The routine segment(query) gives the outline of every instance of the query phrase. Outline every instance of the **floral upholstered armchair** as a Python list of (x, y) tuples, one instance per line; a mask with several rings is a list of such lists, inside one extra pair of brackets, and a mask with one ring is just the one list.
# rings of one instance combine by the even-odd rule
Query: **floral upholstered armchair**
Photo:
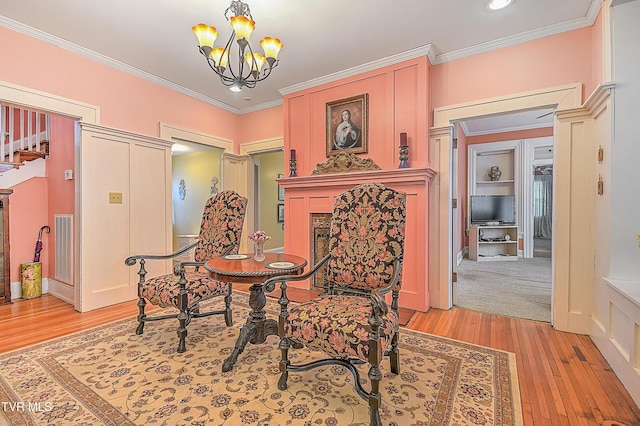
[[(398, 334), (399, 330), (398, 305), (404, 251), (405, 229), (405, 194), (375, 183), (365, 183), (345, 192), (336, 199), (331, 220), (329, 243), (329, 254), (304, 275), (275, 277), (265, 282), (265, 292), (273, 291), (279, 282), (281, 287), (279, 327), (281, 357), (280, 366), (281, 376), (278, 383), (279, 390), (286, 390), (289, 372), (301, 372), (330, 364), (342, 365), (353, 374), (356, 393), (368, 402), (371, 425), (381, 425), (379, 410), (381, 403), (380, 383), (383, 376), (379, 367), (383, 355), (389, 355), (391, 373), (399, 374)], [(322, 266), (327, 268), (327, 282), (325, 290), (318, 298), (298, 305), (290, 305), (286, 294), (287, 282), (303, 280), (313, 276)], [(303, 347), (326, 354), (326, 358), (303, 365), (292, 365), (288, 357), (291, 348)], [(369, 363), (370, 390), (366, 391), (362, 385), (355, 364)], [(387, 305), (383, 296), (392, 293), (391, 306)]]
[[(221, 282), (211, 278), (202, 267), (205, 262), (215, 257), (230, 254), (237, 254), (240, 242), (246, 209), (247, 199), (230, 190), (225, 190), (210, 198), (205, 204), (198, 241), (174, 253), (166, 255), (136, 255), (128, 257), (125, 261), (125, 265), (132, 266), (139, 260), (140, 264), (138, 290), (138, 304), (139, 310), (136, 334), (142, 334), (145, 322), (172, 318), (178, 320), (178, 352), (186, 351), (187, 326), (192, 319), (223, 313), (227, 327), (232, 325), (232, 283)], [(147, 260), (166, 260), (175, 258), (195, 248), (194, 257), (195, 262), (182, 262), (176, 265), (173, 273), (147, 279), (145, 265)], [(150, 317), (145, 314), (145, 308), (147, 301), (155, 306), (176, 308), (179, 312), (171, 314)], [(218, 296), (224, 296), (225, 307), (221, 310), (200, 311), (200, 303)]]

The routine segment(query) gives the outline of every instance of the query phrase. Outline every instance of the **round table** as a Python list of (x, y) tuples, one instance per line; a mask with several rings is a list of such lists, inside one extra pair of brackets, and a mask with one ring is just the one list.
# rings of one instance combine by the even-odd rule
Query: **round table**
[(308, 262), (303, 258), (295, 255), (283, 253), (265, 253), (265, 259), (259, 262), (254, 260), (252, 252), (246, 254), (228, 255), (212, 259), (206, 262), (204, 267), (214, 279), (225, 282), (246, 283), (251, 284), (250, 288), (249, 305), (251, 309), (246, 322), (241, 329), (232, 354), (223, 361), (222, 372), (230, 371), (236, 363), (238, 355), (242, 353), (248, 342), (255, 344), (263, 343), (269, 335), (278, 335), (278, 322), (273, 319), (267, 319), (264, 308), (266, 304), (266, 296), (263, 289), (263, 282), (267, 279), (275, 276), (288, 275), (300, 275)]

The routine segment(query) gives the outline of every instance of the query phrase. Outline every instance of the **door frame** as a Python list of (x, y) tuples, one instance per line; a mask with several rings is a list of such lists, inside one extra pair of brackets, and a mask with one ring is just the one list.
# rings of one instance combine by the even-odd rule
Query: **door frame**
[[(557, 111), (574, 109), (581, 106), (582, 92), (582, 83), (572, 84), (467, 103), (434, 108), (434, 126), (430, 130), (429, 147), (431, 166), (438, 174), (431, 189), (429, 224), (434, 236), (429, 243), (430, 263), (429, 274), (429, 289), (431, 306), (440, 309), (450, 309), (452, 305), (451, 249), (452, 245), (451, 190), (451, 179), (452, 131), (454, 123), (474, 118), (527, 110), (553, 107)], [(554, 283), (551, 284), (557, 292), (559, 287), (566, 292), (569, 283)], [(558, 145), (566, 135), (557, 133), (554, 128)], [(556, 209), (553, 220), (558, 225), (557, 218), (558, 214)], [(557, 118), (554, 118), (554, 127), (557, 126)], [(553, 252), (554, 259), (558, 253)]]

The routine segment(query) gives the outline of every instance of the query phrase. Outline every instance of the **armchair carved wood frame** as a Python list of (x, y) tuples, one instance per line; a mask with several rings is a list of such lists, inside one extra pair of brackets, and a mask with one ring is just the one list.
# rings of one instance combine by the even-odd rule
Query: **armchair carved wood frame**
[[(205, 204), (198, 241), (173, 253), (164, 255), (132, 255), (125, 260), (125, 265), (134, 266), (139, 260), (138, 304), (139, 312), (137, 318), (139, 322), (135, 334), (143, 334), (145, 322), (174, 318), (178, 320), (177, 334), (179, 339), (177, 352), (186, 352), (187, 325), (194, 319), (219, 314), (223, 315), (227, 326), (233, 325), (232, 310), (232, 284), (215, 280), (205, 271), (200, 269), (205, 262), (215, 257), (230, 254), (237, 254), (240, 242), (246, 209), (247, 199), (230, 190), (226, 190), (207, 200)], [(146, 261), (151, 260), (165, 261), (176, 258), (186, 253), (194, 248), (194, 262), (180, 262), (174, 266), (173, 273), (147, 279)], [(225, 309), (200, 312), (200, 303), (218, 296), (224, 296)], [(147, 316), (145, 309), (147, 302), (157, 306), (177, 308), (179, 312), (165, 315)]]
[[(404, 250), (405, 228), (405, 194), (375, 183), (361, 184), (340, 195), (335, 201), (330, 230), (329, 254), (303, 275), (274, 277), (265, 282), (265, 292), (272, 292), (280, 282), (279, 348), (281, 352), (279, 390), (286, 390), (289, 372), (302, 372), (328, 365), (340, 365), (353, 374), (355, 392), (369, 404), (370, 425), (382, 425), (379, 410), (382, 401), (380, 387), (383, 376), (379, 366), (384, 356), (389, 356), (391, 373), (399, 375), (399, 326), (398, 305)], [(322, 294), (316, 299), (290, 306), (286, 291), (288, 282), (309, 279), (322, 267), (327, 267), (327, 284)], [(292, 365), (287, 355), (291, 348), (298, 349), (303, 347), (326, 354), (327, 358), (300, 365)], [(370, 391), (364, 390), (356, 365), (369, 363), (368, 377), (370, 381)], [(385, 299), (385, 294), (392, 294), (390, 309)]]

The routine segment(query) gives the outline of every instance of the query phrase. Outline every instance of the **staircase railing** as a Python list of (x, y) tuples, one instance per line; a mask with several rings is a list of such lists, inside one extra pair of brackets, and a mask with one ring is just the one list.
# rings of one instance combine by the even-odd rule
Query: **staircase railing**
[(50, 120), (49, 115), (41, 112), (8, 105), (0, 105), (0, 172), (21, 166), (24, 162), (39, 158), (46, 158), (49, 153), (49, 130)]

